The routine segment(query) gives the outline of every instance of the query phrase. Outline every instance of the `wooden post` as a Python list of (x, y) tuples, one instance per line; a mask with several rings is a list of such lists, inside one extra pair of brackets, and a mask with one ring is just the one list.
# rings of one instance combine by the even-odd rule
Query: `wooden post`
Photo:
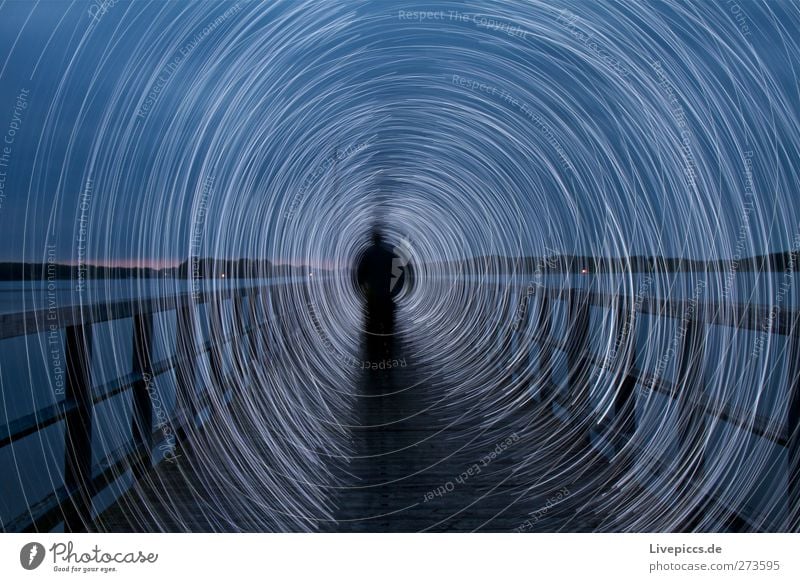
[(143, 376), (132, 385), (132, 400), (133, 404), (132, 421), (132, 433), (134, 445), (140, 451), (133, 466), (134, 475), (138, 479), (152, 465), (152, 427), (153, 405), (150, 391), (153, 385), (152, 355), (151, 351), (153, 327), (153, 313), (137, 313), (133, 319), (133, 372)]
[[(247, 324), (243, 302), (246, 295), (246, 290), (240, 289), (235, 292), (233, 307), (234, 315), (233, 320), (236, 351), (234, 353), (234, 358), (236, 362), (249, 361), (251, 348), (251, 344), (250, 337), (247, 333)], [(250, 367), (248, 366), (240, 372), (246, 372)]]
[(258, 305), (263, 304), (263, 298), (264, 290), (260, 287), (255, 289), (253, 293), (249, 296), (248, 305), (248, 309), (251, 333), (250, 334), (250, 343), (251, 349), (250, 358), (252, 359), (247, 361), (255, 360), (260, 363), (262, 355), (260, 352), (260, 347), (263, 341), (260, 324), (260, 320), (258, 316)]
[(266, 293), (262, 302), (263, 320), (263, 336), (265, 349), (268, 355), (273, 349), (276, 341), (276, 323), (272, 318), (273, 304), (275, 300), (276, 288), (273, 286), (268, 288)]
[[(696, 453), (698, 447), (704, 447), (704, 413), (698, 406), (704, 393), (702, 367), (704, 356), (704, 327), (703, 318), (697, 313), (685, 320), (686, 325), (676, 379), (678, 410), (678, 428), (682, 477), (679, 487), (679, 494), (695, 497), (695, 489), (702, 477), (705, 454), (703, 450), (698, 461)], [(704, 507), (696, 507), (697, 512), (702, 512)]]
[(209, 319), (209, 326), (211, 338), (211, 347), (209, 353), (209, 359), (211, 371), (211, 381), (213, 385), (208, 388), (212, 397), (210, 402), (216, 407), (220, 407), (224, 404), (224, 400), (226, 389), (225, 374), (223, 368), (223, 350), (226, 342), (222, 311), (223, 311), (224, 300), (212, 296), (211, 302), (208, 306), (207, 312)]
[(197, 396), (195, 384), (196, 346), (196, 340), (194, 330), (194, 300), (189, 297), (184, 297), (176, 303), (177, 327), (176, 352), (177, 359), (176, 376), (176, 407), (179, 418), (180, 426), (185, 430), (193, 429), (197, 411)]
[(264, 325), (262, 333), (262, 337), (264, 341), (264, 347), (269, 354), (275, 345), (272, 335), (274, 333), (273, 322), (270, 316), (272, 313), (272, 303), (275, 299), (275, 287), (271, 285), (267, 289), (263, 296), (260, 306), (264, 318), (262, 322)]
[(521, 296), (519, 305), (512, 307), (513, 311), (512, 315), (514, 324), (512, 330), (514, 341), (511, 352), (519, 356), (517, 364), (513, 367), (513, 377), (514, 381), (519, 381), (520, 389), (526, 390), (531, 376), (530, 361), (530, 331), (531, 327), (529, 321), (530, 303), (533, 299), (533, 288), (529, 286), (524, 289), (524, 295)]
[(505, 291), (499, 281), (496, 287), (496, 291), (501, 302), (501, 307), (499, 317), (499, 325), (496, 330), (495, 336), (496, 346), (499, 348), (497, 354), (500, 371), (501, 385), (505, 386), (513, 382), (514, 372), (511, 366), (514, 350), (514, 333), (510, 328), (509, 322), (514, 313), (511, 314), (509, 293)]
[(541, 379), (541, 400), (546, 402), (552, 394), (553, 381), (552, 383), (553, 350), (551, 344), (552, 339), (550, 334), (552, 326), (549, 290), (545, 288), (541, 290), (541, 297), (537, 323), (539, 351), (539, 372)]
[(516, 382), (519, 377), (519, 373), (522, 363), (521, 359), (517, 358), (521, 343), (521, 338), (524, 333), (525, 326), (517, 323), (519, 304), (512, 302), (510, 306), (510, 317), (511, 325), (509, 326), (510, 342), (510, 378), (512, 385)]
[(92, 433), (93, 401), (91, 387), (91, 367), (92, 338), (91, 327), (80, 324), (66, 328), (65, 333), (67, 377), (65, 399), (65, 405), (70, 409), (65, 418), (65, 486), (68, 496), (64, 509), (64, 529), (68, 532), (79, 532), (86, 531), (90, 522), (93, 492), (92, 477)]
[(267, 351), (272, 350), (279, 341), (283, 333), (282, 320), (274, 319), (272, 317), (273, 312), (275, 311), (274, 306), (276, 302), (280, 303), (280, 297), (275, 298), (278, 293), (276, 286), (272, 286), (269, 290), (265, 304), (265, 337), (267, 340)]
[(614, 451), (613, 462), (619, 472), (625, 472), (630, 468), (633, 458), (633, 453), (630, 442), (636, 430), (635, 400), (635, 390), (638, 379), (637, 372), (637, 330), (640, 314), (635, 306), (629, 309), (625, 302), (625, 297), (617, 295), (614, 306), (617, 329), (617, 343), (614, 360), (607, 368), (613, 375), (618, 368), (621, 381), (620, 386), (614, 398), (614, 419), (609, 429), (614, 437)]
[(795, 315), (790, 334), (788, 338), (789, 382), (789, 401), (787, 414), (788, 490), (788, 505), (789, 509), (788, 524), (795, 523), (800, 512), (800, 315)]
[(576, 424), (582, 426), (586, 443), (590, 445), (590, 431), (592, 420), (589, 392), (587, 356), (589, 330), (590, 308), (587, 295), (580, 289), (574, 287), (570, 292), (570, 297), (568, 307), (567, 356), (568, 368), (568, 398), (567, 407)]

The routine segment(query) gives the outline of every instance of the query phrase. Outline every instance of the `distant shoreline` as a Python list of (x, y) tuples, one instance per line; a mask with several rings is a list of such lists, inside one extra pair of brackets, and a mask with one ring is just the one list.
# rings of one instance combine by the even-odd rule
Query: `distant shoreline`
[[(470, 269), (484, 272), (488, 269), (501, 273), (592, 273), (693, 272), (781, 272), (797, 270), (800, 266), (799, 250), (735, 259), (700, 260), (671, 257), (654, 257), (636, 256), (621, 258), (566, 255), (552, 255), (545, 257), (512, 257), (493, 255), (430, 264), (447, 269)], [(275, 264), (267, 260), (245, 259), (220, 259), (204, 258), (185, 261), (176, 266), (160, 268), (110, 266), (93, 264), (80, 266), (57, 263), (0, 262), (0, 281), (104, 279), (155, 279), (159, 278), (194, 279), (251, 279), (281, 276), (302, 276), (312, 271), (322, 273), (328, 270), (303, 265)]]
[(672, 257), (648, 257), (644, 256), (618, 257), (602, 257), (567, 255), (552, 255), (545, 257), (524, 257), (486, 256), (438, 264), (453, 268), (462, 268), (469, 267), (478, 269), (495, 268), (502, 272), (543, 273), (615, 273), (684, 272), (782, 272), (789, 270), (795, 271), (800, 265), (799, 250), (735, 259), (724, 259), (702, 260)]
[[(243, 259), (221, 259), (203, 258), (184, 261), (176, 266), (163, 268), (111, 266), (92, 264), (75, 265), (52, 262), (40, 263), (18, 262), (0, 262), (0, 281), (63, 280), (116, 279), (153, 279), (164, 278), (189, 279), (214, 279), (221, 278), (242, 279), (265, 278), (279, 276), (297, 276), (309, 272), (310, 267), (281, 264), (274, 264), (267, 260)], [(313, 268), (318, 272), (323, 269)]]

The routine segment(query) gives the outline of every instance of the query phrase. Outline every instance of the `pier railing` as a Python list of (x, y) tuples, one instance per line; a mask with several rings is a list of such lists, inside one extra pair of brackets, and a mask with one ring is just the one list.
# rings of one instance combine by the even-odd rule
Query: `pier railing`
[[(702, 500), (681, 527), (692, 531), (712, 507), (728, 516), (727, 522), (719, 526), (735, 530), (780, 530), (798, 519), (800, 501), (800, 313), (796, 310), (758, 305), (705, 303), (699, 301), (603, 294), (578, 288), (549, 288), (539, 286), (529, 291), (530, 297), (524, 304), (523, 324), (508, 332), (509, 375), (533, 392), (533, 399), (549, 408), (555, 417), (581, 431), (587, 445), (602, 451), (623, 477), (637, 461), (669, 479), (688, 498)], [(752, 407), (736, 406), (707, 393), (706, 371), (711, 365), (705, 352), (707, 333), (716, 326), (753, 331), (785, 340), (785, 396), (778, 399), (785, 412), (785, 422), (755, 414)], [(786, 511), (770, 519), (755, 516), (756, 511), (745, 502), (733, 503), (702, 478), (712, 450), (708, 445), (709, 419), (735, 427), (768, 447), (777, 446), (777, 461), (768, 468), (785, 489), (776, 493), (785, 501)], [(675, 414), (676, 458), (658, 460), (644, 450), (648, 439), (637, 436), (647, 398), (652, 391), (670, 403), (664, 409)], [(644, 317), (664, 318), (678, 322), (673, 379), (664, 369), (649, 370), (643, 365), (637, 327), (646, 324)], [(597, 320), (611, 325), (618, 340), (611, 356), (593, 352), (590, 346)], [(590, 388), (601, 370), (609, 374), (603, 405), (591, 401)], [(560, 331), (555, 329), (558, 311), (565, 315)], [(740, 478), (736, 466), (727, 471), (732, 479)], [(736, 486), (743, 490), (747, 484), (743, 480)], [(716, 423), (716, 432), (725, 434)]]
[[(236, 387), (229, 380), (237, 361), (247, 361), (268, 346), (269, 285), (188, 294), (0, 315), (0, 341), (29, 338), (49, 330), (55, 331), (63, 349), (64, 395), (52, 396), (47, 403), (0, 426), (0, 448), (9, 485), (14, 485), (25, 501), (16, 513), (6, 505), (1, 527), (6, 531), (55, 531), (84, 531), (98, 514), (146, 470), (172, 452), (176, 439), (195, 429), (228, 404)], [(20, 457), (25, 439), (50, 453), (50, 467), (24, 467), (33, 460)], [(110, 322), (125, 323), (122, 328), (130, 331), (126, 349), (119, 346), (120, 336), (99, 328)], [(116, 377), (95, 379), (98, 358), (112, 358)], [(32, 484), (49, 478), (48, 492), (38, 498), (29, 498)], [(5, 384), (6, 397), (13, 397), (12, 391), (31, 387)], [(232, 350), (240, 350), (240, 357), (233, 357)], [(163, 379), (157, 389), (153, 379)], [(117, 406), (102, 409), (114, 400)]]
[[(709, 507), (728, 513), (727, 529), (780, 529), (795, 518), (800, 504), (800, 386), (800, 315), (798, 311), (743, 304), (721, 304), (604, 294), (573, 288), (536, 287), (527, 302), (522, 324), (508, 331), (509, 380), (530, 388), (533, 399), (548, 407), (556, 418), (581, 430), (587, 445), (603, 452), (623, 476), (642, 454), (641, 402), (652, 392), (666, 398), (676, 415), (677, 457), (656, 470), (670, 472), (681, 466), (686, 473), (672, 480), (694, 499), (703, 499), (683, 527), (692, 530)], [(11, 463), (25, 463), (13, 449), (28, 441), (52, 451), (51, 468), (27, 479), (41, 479), (45, 473), (51, 481), (41, 496), (30, 495), (23, 475), (16, 485), (25, 501), (16, 511), (0, 516), (5, 531), (85, 530), (96, 516), (146, 470), (165, 458), (174, 442), (226, 410), (238, 387), (230, 379), (247, 373), (236, 366), (268, 351), (274, 283), (203, 293), (0, 315), (0, 342), (22, 340), (56, 327), (64, 355), (65, 394), (0, 426), (0, 453), (6, 474)], [(751, 330), (786, 340), (785, 421), (762, 417), (706, 394), (704, 337), (714, 326)], [(786, 513), (770, 526), (743, 504), (728, 500), (703, 484), (703, 465), (712, 449), (697, 447), (698, 435), (709, 435), (708, 418), (726, 423), (780, 449), (774, 471), (785, 474)], [(637, 329), (647, 316), (680, 322), (674, 376), (645, 369), (637, 344)], [(632, 345), (630, 349), (617, 349), (612, 361), (590, 348), (597, 317), (613, 327), (619, 346)], [(613, 406), (597, 407), (590, 392), (592, 372), (607, 370), (614, 374)], [(107, 323), (123, 323), (129, 337), (128, 352), (109, 345)], [(98, 359), (108, 358), (112, 347), (114, 377), (96, 377)], [(115, 399), (124, 416), (102, 408)], [(699, 470), (688, 472), (682, 459)], [(5, 393), (23, 387), (3, 386)], [(648, 459), (652, 467), (661, 461)]]

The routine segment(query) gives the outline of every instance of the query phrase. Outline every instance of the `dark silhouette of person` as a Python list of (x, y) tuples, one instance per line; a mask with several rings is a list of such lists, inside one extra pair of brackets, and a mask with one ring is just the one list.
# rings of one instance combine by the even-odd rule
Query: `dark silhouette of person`
[(365, 307), (365, 325), (367, 336), (367, 345), (368, 357), (372, 360), (390, 357), (395, 326), (395, 298), (410, 278), (410, 265), (407, 259), (398, 256), (385, 242), (379, 229), (373, 228), (371, 235), (371, 245), (362, 256), (357, 266), (357, 281), (364, 295)]

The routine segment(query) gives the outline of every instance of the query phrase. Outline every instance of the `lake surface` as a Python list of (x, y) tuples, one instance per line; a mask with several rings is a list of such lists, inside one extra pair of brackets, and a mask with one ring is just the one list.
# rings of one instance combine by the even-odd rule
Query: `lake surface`
[[(0, 313), (12, 313), (43, 309), (51, 307), (59, 308), (71, 305), (89, 304), (156, 297), (164, 297), (192, 293), (192, 280), (181, 278), (145, 278), (141, 279), (97, 279), (87, 280), (81, 293), (76, 289), (73, 281), (66, 280), (44, 281), (0, 281)], [(198, 290), (205, 291), (223, 292), (238, 288), (253, 286), (259, 284), (276, 284), (293, 280), (287, 276), (265, 279), (198, 279)]]
[[(510, 275), (472, 275), (435, 277), (430, 281), (432, 290), (450, 280), (455, 284), (499, 284), (522, 291), (529, 285), (566, 288), (574, 287), (604, 293), (657, 298), (688, 299), (695, 297), (701, 302), (731, 302), (772, 306), (800, 307), (800, 290), (795, 273), (712, 272), (708, 273), (659, 273), (651, 275), (640, 273), (556, 274), (538, 275), (531, 273), (521, 273)], [(86, 281), (83, 292), (76, 291), (74, 282), (66, 280), (46, 281), (0, 281), (0, 313), (10, 313), (72, 305), (170, 296), (192, 292), (192, 280), (180, 278), (146, 278), (142, 279), (96, 279)], [(235, 288), (302, 280), (296, 276), (264, 279), (203, 279), (198, 281), (199, 290), (223, 293)]]

